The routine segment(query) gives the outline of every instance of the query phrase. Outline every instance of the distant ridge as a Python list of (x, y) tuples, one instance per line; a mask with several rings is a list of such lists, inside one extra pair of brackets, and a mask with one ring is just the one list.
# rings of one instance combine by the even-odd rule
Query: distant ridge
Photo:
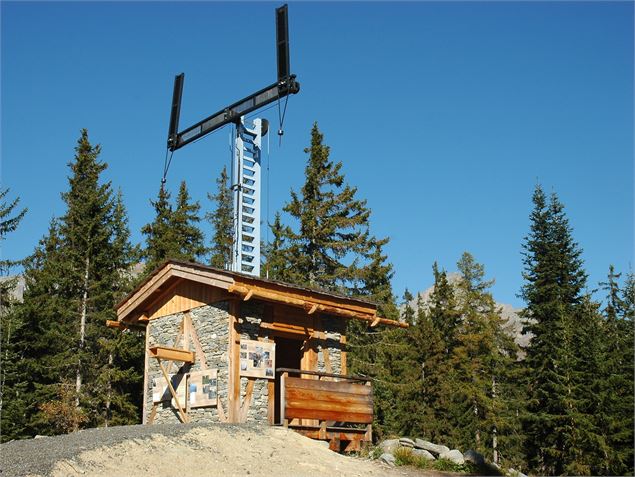
[[(505, 322), (504, 329), (514, 340), (521, 348), (526, 348), (531, 338), (531, 335), (522, 333), (523, 322), (520, 316), (521, 308), (515, 308), (509, 304), (496, 302), (496, 304), (501, 310), (502, 317)], [(434, 290), (434, 284), (424, 290), (417, 292), (409, 303), (412, 308), (416, 310), (419, 298), (426, 309), (429, 305), (431, 296)], [(460, 274), (457, 272), (452, 272), (447, 274), (447, 279), (450, 284), (455, 285), (460, 281)], [(400, 309), (402, 312), (405, 305), (401, 305)]]

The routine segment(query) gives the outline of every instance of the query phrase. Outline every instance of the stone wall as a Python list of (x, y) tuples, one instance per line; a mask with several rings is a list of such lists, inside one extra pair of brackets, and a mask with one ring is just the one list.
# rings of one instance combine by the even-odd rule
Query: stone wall
[[(323, 317), (322, 320), (325, 336), (323, 340), (318, 340), (318, 360), (317, 371), (338, 374), (342, 374), (341, 359), (342, 355), (342, 351), (345, 351), (344, 345), (340, 342), (342, 336), (345, 332), (346, 324), (345, 319), (329, 317)], [(324, 350), (326, 349), (328, 353), (328, 360), (330, 363), (330, 370), (327, 368)]]
[[(191, 309), (190, 315), (204, 353), (208, 369), (218, 369), (218, 392), (219, 400), (226, 414), (228, 409), (228, 371), (229, 315), (227, 301)], [(341, 373), (341, 353), (343, 349), (340, 339), (345, 330), (345, 320), (323, 316), (322, 321), (326, 336), (317, 342), (318, 359), (317, 370), (322, 372)], [(264, 310), (264, 304), (255, 300), (242, 302), (238, 328), (241, 340), (269, 340), (268, 331), (260, 328)], [(175, 341), (184, 313), (178, 313), (152, 320), (149, 325), (148, 345), (175, 346)], [(246, 418), (248, 422), (268, 422), (268, 379), (255, 379), (251, 402)], [(150, 414), (152, 407), (152, 379), (156, 378), (161, 387), (165, 382), (156, 359), (149, 359), (148, 388), (146, 392), (146, 418)], [(188, 412), (191, 422), (210, 421), (219, 421), (218, 407), (191, 408)], [(159, 404), (154, 423), (178, 422), (178, 412), (168, 400)], [(184, 365), (178, 368), (178, 361), (173, 364), (171, 373), (186, 373), (201, 370), (199, 356), (193, 365)], [(248, 378), (241, 377), (241, 404), (246, 392)], [(328, 349), (329, 370), (326, 364), (324, 349)]]
[[(229, 323), (228, 302), (220, 302), (213, 304), (195, 308), (190, 311), (193, 326), (199, 338), (208, 369), (216, 368), (218, 372), (218, 394), (225, 410), (227, 409), (228, 357)], [(173, 347), (184, 313), (178, 313), (156, 319), (151, 321), (149, 327), (148, 346), (160, 345)], [(161, 386), (166, 384), (156, 359), (149, 359), (149, 371), (148, 388), (146, 392), (146, 416), (150, 413), (152, 406), (152, 378), (156, 378)], [(217, 407), (192, 408), (188, 412), (191, 422), (210, 421), (219, 421)], [(169, 400), (159, 404), (154, 423), (179, 421), (178, 410), (172, 407)], [(174, 362), (171, 373), (196, 371), (200, 370), (200, 359), (198, 356), (194, 365), (184, 365), (178, 368), (178, 362)]]

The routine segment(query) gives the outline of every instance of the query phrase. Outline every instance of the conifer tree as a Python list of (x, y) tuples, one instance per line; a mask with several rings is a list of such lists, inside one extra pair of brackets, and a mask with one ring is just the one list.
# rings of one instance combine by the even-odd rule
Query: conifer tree
[(293, 279), (290, 269), (290, 261), (288, 257), (288, 239), (292, 233), (288, 226), (283, 226), (280, 213), (276, 211), (274, 222), (270, 227), (273, 237), (273, 241), (265, 246), (265, 260), (264, 267), (260, 267), (265, 278), (289, 282)]
[[(20, 435), (45, 434), (76, 429), (83, 425), (93, 426), (105, 424), (109, 406), (118, 390), (110, 374), (111, 368), (119, 366), (116, 355), (129, 355), (134, 347), (121, 342), (113, 346), (113, 332), (105, 327), (105, 320), (114, 318), (114, 306), (128, 287), (131, 267), (136, 261), (134, 249), (128, 242), (129, 236), (121, 197), (113, 198), (110, 182), (103, 183), (99, 177), (107, 166), (98, 160), (100, 147), (90, 145), (87, 130), (82, 130), (76, 149), (75, 159), (70, 164), (69, 190), (61, 195), (67, 206), (66, 214), (58, 221), (52, 221), (49, 231), (25, 265), (26, 290), (23, 303), (16, 309), (24, 325), (19, 336), (20, 362), (24, 403), (24, 418)], [(127, 387), (139, 385), (139, 374), (131, 371), (127, 377)], [(137, 413), (128, 413), (122, 421), (135, 422)], [(129, 394), (121, 399), (130, 400)], [(105, 393), (103, 383), (107, 384)]]
[[(14, 341), (16, 330), (22, 326), (14, 310), (15, 300), (12, 293), (17, 283), (16, 278), (10, 279), (5, 277), (17, 262), (10, 260), (0, 259), (0, 396), (0, 425), (3, 442), (6, 435), (12, 435), (15, 421), (20, 421), (19, 415), (21, 410), (20, 404), (21, 397), (17, 388), (19, 381), (19, 375), (17, 371), (17, 363), (19, 358)], [(19, 203), (19, 197), (9, 202), (7, 200), (8, 189), (0, 189), (0, 243), (5, 240), (7, 235), (16, 230), (28, 209), (16, 210)]]
[(356, 199), (357, 189), (346, 184), (341, 170), (342, 162), (334, 163), (330, 158), (330, 148), (323, 143), (323, 136), (315, 122), (311, 132), (311, 146), (304, 151), (310, 155), (305, 171), (306, 181), (299, 194), (291, 191), (291, 200), (283, 209), (299, 222), (299, 231), (291, 233), (288, 253), (290, 278), (293, 283), (302, 284), (320, 288), (347, 292), (357, 278), (356, 273), (358, 267), (347, 265), (344, 261), (348, 254), (358, 257), (369, 253), (371, 247), (369, 243), (368, 222), (370, 212), (366, 206), (366, 200)]
[(155, 216), (152, 222), (142, 227), (141, 231), (146, 237), (146, 246), (143, 252), (143, 257), (146, 261), (145, 266), (145, 273), (149, 273), (164, 261), (169, 258), (178, 256), (179, 252), (176, 239), (172, 225), (172, 219), (173, 211), (170, 202), (171, 195), (163, 183), (162, 183), (155, 201), (150, 200), (155, 212)]
[(153, 221), (142, 228), (142, 232), (146, 237), (146, 246), (143, 255), (146, 260), (145, 273), (149, 273), (166, 260), (171, 259), (190, 261), (200, 260), (205, 254), (204, 237), (198, 226), (200, 206), (199, 202), (192, 202), (185, 181), (182, 181), (174, 208), (170, 203), (171, 195), (162, 183), (156, 201), (150, 201), (155, 210), (155, 217)]
[(490, 459), (494, 459), (498, 452), (498, 433), (509, 413), (505, 411), (508, 404), (507, 396), (503, 395), (499, 383), (505, 380), (508, 372), (516, 357), (515, 346), (512, 339), (503, 332), (503, 320), (489, 289), (494, 281), (484, 281), (484, 267), (475, 261), (471, 254), (465, 252), (457, 264), (461, 277), (457, 285), (457, 295), (461, 319), (456, 332), (456, 344), (450, 356), (450, 390), (451, 402), (449, 410), (452, 414), (453, 428), (450, 434), (454, 446), (461, 448), (473, 448), (483, 453)]
[(172, 258), (177, 258), (183, 260), (193, 261), (200, 260), (206, 254), (207, 250), (204, 244), (204, 237), (198, 225), (201, 220), (199, 216), (200, 208), (200, 204), (196, 201), (192, 202), (185, 181), (181, 181), (179, 192), (176, 200), (176, 204), (172, 218), (171, 223), (175, 237), (179, 246), (179, 256)]
[(530, 216), (531, 228), (524, 244), (524, 284), (521, 295), (527, 304), (522, 316), (528, 321), (524, 331), (531, 333), (532, 337), (524, 363), (528, 396), (524, 427), (527, 438), (527, 455), (530, 467), (539, 473), (553, 475), (565, 473), (586, 474), (591, 472), (590, 462), (596, 462), (594, 455), (601, 446), (589, 403), (589, 387), (597, 374), (595, 351), (591, 353), (583, 347), (593, 343), (593, 318), (588, 306), (585, 307), (583, 290), (586, 284), (586, 275), (582, 267), (581, 251), (573, 239), (563, 206), (554, 193), (548, 201), (539, 185), (533, 195), (534, 208)]
[(635, 385), (634, 380), (634, 362), (633, 351), (634, 341), (633, 318), (635, 314), (635, 292), (632, 275), (628, 275), (624, 289), (621, 290), (618, 281), (621, 275), (615, 271), (611, 264), (606, 282), (600, 284), (606, 292), (606, 305), (603, 312), (602, 338), (598, 340), (601, 347), (600, 372), (597, 396), (597, 405), (595, 414), (602, 439), (603, 458), (598, 462), (595, 471), (598, 475), (625, 475), (633, 473), (633, 436), (634, 422), (633, 417)]
[(208, 193), (208, 199), (214, 201), (216, 205), (214, 213), (207, 213), (206, 218), (211, 224), (214, 230), (214, 233), (210, 249), (211, 253), (210, 261), (210, 265), (219, 268), (229, 269), (231, 265), (234, 242), (234, 235), (232, 194), (228, 183), (229, 179), (227, 174), (226, 167), (223, 167), (220, 176), (216, 181), (217, 185), (217, 190), (216, 194), (212, 195)]

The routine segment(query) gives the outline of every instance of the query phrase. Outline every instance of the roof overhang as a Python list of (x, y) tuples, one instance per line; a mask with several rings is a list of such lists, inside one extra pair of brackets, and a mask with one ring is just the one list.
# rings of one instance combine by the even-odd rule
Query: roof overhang
[(243, 301), (254, 299), (302, 308), (310, 315), (318, 312), (338, 317), (357, 319), (369, 322), (371, 326), (382, 324), (407, 328), (407, 323), (382, 318), (377, 315), (377, 306), (372, 303), (326, 292), (319, 291), (271, 280), (258, 278), (240, 273), (223, 270), (191, 262), (167, 261), (156, 270), (130, 294), (116, 306), (117, 322), (111, 322), (107, 325), (118, 328), (143, 325), (148, 321), (147, 310), (170, 289), (180, 281), (186, 280), (223, 290)]

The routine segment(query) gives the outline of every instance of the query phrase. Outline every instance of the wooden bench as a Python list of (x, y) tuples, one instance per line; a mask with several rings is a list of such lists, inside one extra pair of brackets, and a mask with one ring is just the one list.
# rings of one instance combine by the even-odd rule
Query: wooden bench
[[(359, 451), (363, 442), (370, 442), (372, 437), (373, 403), (372, 387), (367, 379), (333, 374), (304, 371), (281, 368), (281, 418), (284, 425), (312, 439), (327, 440), (331, 449), (337, 451)], [(316, 379), (289, 376), (289, 373), (307, 375)], [(340, 379), (330, 381), (322, 380), (325, 378)]]

